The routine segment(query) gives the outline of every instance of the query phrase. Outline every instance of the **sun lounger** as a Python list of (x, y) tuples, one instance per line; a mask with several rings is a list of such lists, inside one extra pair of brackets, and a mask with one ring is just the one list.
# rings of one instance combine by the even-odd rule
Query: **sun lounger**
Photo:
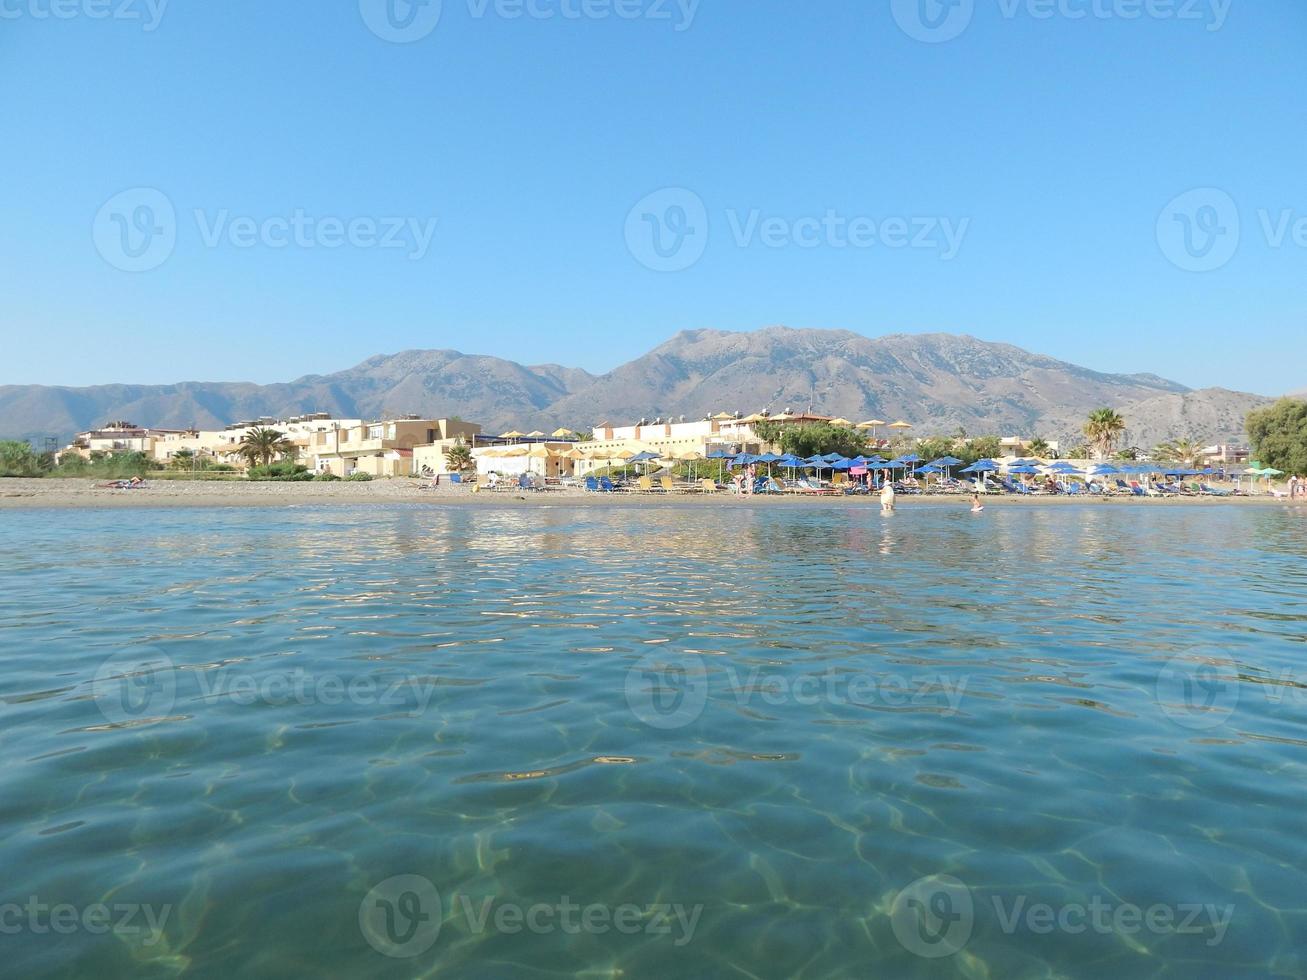
[(810, 481), (806, 479), (799, 479), (795, 487), (795, 492), (812, 495), (836, 495), (840, 491), (815, 485)]

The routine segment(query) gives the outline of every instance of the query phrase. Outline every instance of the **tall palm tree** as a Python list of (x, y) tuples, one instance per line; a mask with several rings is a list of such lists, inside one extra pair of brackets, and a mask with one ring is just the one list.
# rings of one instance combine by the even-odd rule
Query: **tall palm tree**
[(1101, 408), (1091, 412), (1083, 431), (1093, 445), (1098, 459), (1105, 459), (1110, 455), (1117, 439), (1125, 429), (1125, 419), (1111, 408)]
[(298, 452), (298, 447), (277, 429), (266, 427), (257, 427), (247, 431), (239, 445), (239, 452), (253, 465), (268, 465), (278, 456), (293, 458)]
[(473, 466), (474, 458), (469, 447), (462, 444), (456, 444), (445, 449), (443, 453), (448, 468), (453, 472), (464, 472)]
[(1034, 457), (1041, 458), (1046, 458), (1052, 449), (1044, 438), (1040, 437), (1035, 437), (1028, 446), (1028, 452)]

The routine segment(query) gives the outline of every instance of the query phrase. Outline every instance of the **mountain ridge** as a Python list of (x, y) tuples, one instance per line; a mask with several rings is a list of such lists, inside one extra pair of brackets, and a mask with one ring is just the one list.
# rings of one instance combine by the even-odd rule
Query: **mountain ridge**
[(1214, 389), (1195, 390), (1151, 373), (1119, 374), (1097, 371), (1011, 345), (952, 333), (863, 335), (849, 331), (771, 326), (745, 332), (698, 328), (678, 332), (644, 354), (601, 374), (553, 363), (528, 366), (502, 358), (442, 348), (405, 350), (372, 356), (345, 370), (266, 385), (249, 382), (180, 382), (172, 385), (0, 386), (0, 433), (7, 437), (67, 436), (117, 417), (156, 427), (214, 427), (243, 419), (324, 411), (343, 417), (377, 418), (387, 414), (455, 415), (485, 424), (487, 432), (574, 427), (660, 416), (702, 417), (714, 411), (806, 410), (853, 419), (909, 419), (919, 435), (957, 432), (1077, 439), (1085, 413), (1106, 404), (1127, 415), (1129, 441), (1138, 445), (1178, 437), (1235, 442), (1242, 430), (1241, 412), (1271, 401), (1257, 395)]

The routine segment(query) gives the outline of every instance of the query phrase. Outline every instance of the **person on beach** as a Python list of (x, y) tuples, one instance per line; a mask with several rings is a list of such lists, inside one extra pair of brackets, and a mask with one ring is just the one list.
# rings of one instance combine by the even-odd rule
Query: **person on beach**
[(980, 499), (979, 493), (973, 492), (971, 500), (971, 513), (981, 513), (985, 509)]
[(895, 508), (895, 490), (892, 482), (886, 479), (880, 494), (880, 499), (882, 508), (882, 512), (893, 512)]

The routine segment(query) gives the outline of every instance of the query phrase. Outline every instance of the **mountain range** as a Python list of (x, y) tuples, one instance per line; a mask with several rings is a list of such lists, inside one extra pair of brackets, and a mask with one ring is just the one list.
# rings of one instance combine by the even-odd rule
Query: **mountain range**
[(1146, 447), (1171, 438), (1242, 442), (1245, 413), (1272, 401), (1262, 396), (1219, 389), (1194, 390), (1152, 374), (1113, 374), (1094, 371), (1012, 346), (954, 334), (890, 335), (872, 338), (844, 331), (771, 327), (751, 332), (686, 330), (641, 356), (602, 375), (553, 364), (526, 366), (504, 359), (449, 350), (414, 350), (375, 356), (348, 370), (276, 384), (189, 382), (167, 385), (106, 385), (80, 388), (26, 385), (0, 386), (0, 436), (22, 438), (67, 437), (115, 418), (163, 428), (220, 427), (232, 421), (324, 411), (340, 417), (374, 418), (409, 413), (438, 417), (454, 415), (484, 424), (486, 432), (545, 430), (669, 416), (696, 418), (720, 411), (805, 410), (852, 419), (908, 419), (917, 434), (1016, 434), (1076, 441), (1085, 415), (1095, 407), (1112, 406), (1127, 418), (1126, 443)]

